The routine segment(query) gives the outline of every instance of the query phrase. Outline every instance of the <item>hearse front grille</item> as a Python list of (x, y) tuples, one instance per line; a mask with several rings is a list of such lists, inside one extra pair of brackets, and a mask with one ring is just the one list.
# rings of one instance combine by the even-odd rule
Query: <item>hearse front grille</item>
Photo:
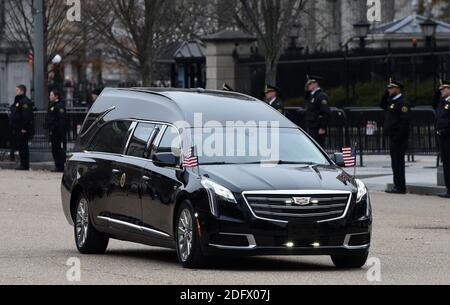
[(260, 194), (244, 193), (245, 199), (255, 215), (259, 218), (289, 222), (315, 222), (328, 220), (343, 217), (347, 209), (350, 199), (351, 194), (347, 193), (333, 194), (335, 193), (324, 194), (320, 193), (316, 194), (315, 193), (298, 195), (294, 194)]

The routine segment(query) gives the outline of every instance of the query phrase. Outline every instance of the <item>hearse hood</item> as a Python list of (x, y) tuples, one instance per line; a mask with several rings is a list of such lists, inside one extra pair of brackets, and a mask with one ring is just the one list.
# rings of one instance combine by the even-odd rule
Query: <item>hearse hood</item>
[(210, 165), (201, 167), (202, 174), (236, 193), (240, 193), (246, 191), (265, 191), (288, 190), (294, 190), (298, 191), (305, 190), (321, 190), (344, 191), (356, 192), (357, 190), (354, 179), (343, 170), (332, 166), (314, 166), (292, 165), (279, 165), (271, 167), (263, 167), (260, 165)]

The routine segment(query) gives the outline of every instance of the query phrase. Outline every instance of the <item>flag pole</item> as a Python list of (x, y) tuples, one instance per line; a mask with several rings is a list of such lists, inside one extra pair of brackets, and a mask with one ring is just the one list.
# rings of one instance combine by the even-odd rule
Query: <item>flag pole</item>
[(355, 146), (355, 154), (354, 158), (355, 158), (354, 174), (354, 178), (356, 178), (357, 168), (357, 162), (358, 144), (356, 141)]
[(199, 179), (201, 179), (200, 166), (199, 156), (198, 153), (197, 148), (195, 145), (193, 149), (194, 156), (196, 156), (198, 161), (197, 163), (197, 167)]

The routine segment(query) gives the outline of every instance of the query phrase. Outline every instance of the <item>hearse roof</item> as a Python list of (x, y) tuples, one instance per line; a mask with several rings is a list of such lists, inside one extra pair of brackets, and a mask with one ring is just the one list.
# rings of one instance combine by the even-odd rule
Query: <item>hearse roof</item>
[(195, 89), (142, 88), (120, 89), (106, 88), (91, 109), (90, 113), (101, 114), (113, 108), (104, 118), (108, 121), (122, 119), (133, 119), (172, 123), (182, 121), (187, 122), (190, 126), (194, 126), (195, 114), (201, 114), (203, 124), (207, 122), (217, 122), (224, 126), (228, 122), (275, 122), (279, 122), (280, 128), (299, 128), (266, 103), (244, 94), (222, 91)]

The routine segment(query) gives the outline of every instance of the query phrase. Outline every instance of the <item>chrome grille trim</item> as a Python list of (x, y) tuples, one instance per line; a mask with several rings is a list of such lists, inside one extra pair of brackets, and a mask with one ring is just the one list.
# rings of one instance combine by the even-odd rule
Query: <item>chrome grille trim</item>
[[(256, 219), (263, 220), (271, 222), (287, 224), (289, 221), (273, 219), (270, 218), (270, 214), (268, 217), (262, 217), (257, 215), (252, 207), (249, 202), (247, 196), (261, 196), (255, 198), (265, 199), (264, 195), (268, 195), (291, 196), (293, 197), (298, 196), (306, 196), (310, 197), (314, 200), (314, 195), (319, 196), (328, 195), (332, 198), (323, 198), (326, 200), (319, 199), (323, 202), (330, 201), (334, 199), (341, 200), (347, 200), (346, 206), (343, 215), (338, 217), (324, 220), (317, 221), (317, 223), (322, 223), (340, 220), (346, 217), (348, 213), (352, 199), (352, 192), (348, 191), (334, 191), (314, 190), (292, 191), (287, 190), (285, 191), (251, 191), (243, 192), (242, 195), (247, 206), (252, 214)], [(313, 207), (307, 207), (307, 209), (304, 207), (298, 207), (297, 210), (309, 210)], [(281, 199), (277, 199), (271, 202), (286, 202), (286, 198), (281, 201)], [(330, 205), (326, 208), (332, 208), (336, 205)], [(318, 217), (311, 214), (306, 217)], [(281, 215), (286, 217), (286, 214)], [(343, 197), (344, 194), (347, 197)], [(342, 207), (343, 204), (339, 206)]]

